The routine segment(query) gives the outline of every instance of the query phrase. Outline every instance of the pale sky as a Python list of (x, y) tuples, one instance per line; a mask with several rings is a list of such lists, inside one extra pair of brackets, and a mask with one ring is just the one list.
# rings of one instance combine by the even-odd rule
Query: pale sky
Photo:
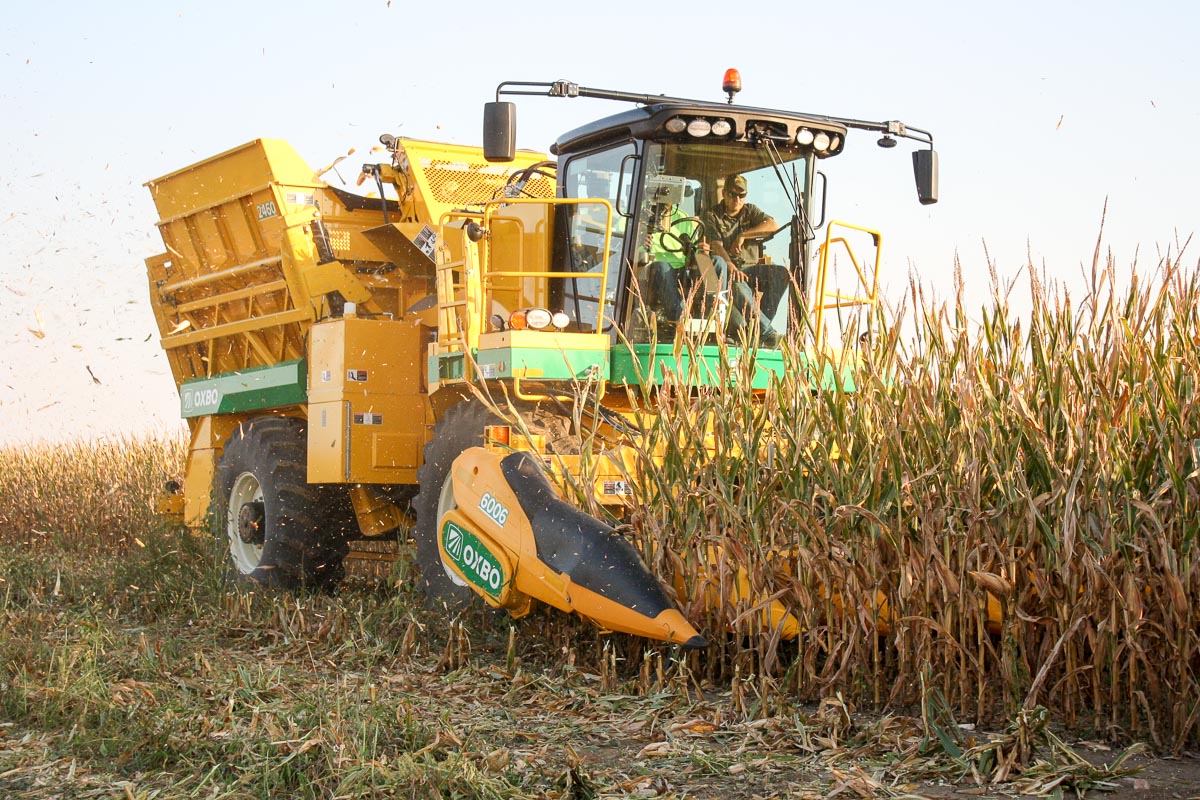
[[(163, 250), (145, 181), (258, 137), (286, 138), (315, 168), (356, 147), (344, 173), (350, 180), (381, 133), (477, 145), (483, 106), (501, 80), (571, 80), (585, 86), (719, 100), (722, 72), (737, 66), (744, 82), (738, 103), (875, 120), (898, 119), (933, 132), (941, 166), (941, 203), (923, 208), (916, 200), (908, 145), (881, 151), (871, 133), (851, 133), (843, 155), (827, 162), (829, 217), (883, 229), (885, 279), (892, 297), (902, 292), (910, 274), (943, 296), (950, 292), (955, 254), (962, 260), (968, 300), (976, 309), (990, 293), (983, 242), (1003, 280), (1021, 275), (1028, 258), (1050, 277), (1080, 292), (1108, 198), (1104, 243), (1124, 271), (1152, 272), (1160, 256), (1200, 228), (1200, 160), (1193, 142), (1200, 125), (1200, 13), (1194, 3), (833, 3), (420, 3), (355, 0), (343, 3), (95, 2), (12, 3), (0, 19), (0, 343), (0, 443), (179, 428), (177, 399), (151, 316), (142, 260)], [(545, 150), (558, 134), (624, 106), (604, 101), (527, 99), (519, 104), (519, 146)], [(1195, 267), (1200, 242), (1183, 259)]]

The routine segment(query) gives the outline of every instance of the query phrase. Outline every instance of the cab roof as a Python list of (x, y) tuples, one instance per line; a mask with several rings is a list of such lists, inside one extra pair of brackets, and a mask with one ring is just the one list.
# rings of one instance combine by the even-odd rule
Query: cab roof
[(730, 120), (734, 130), (725, 138), (730, 141), (745, 141), (748, 131), (757, 130), (770, 133), (772, 140), (794, 142), (797, 133), (802, 127), (839, 135), (844, 143), (847, 126), (832, 118), (785, 111), (697, 101), (682, 101), (670, 100), (642, 106), (593, 121), (561, 135), (551, 147), (553, 155), (564, 155), (611, 141), (629, 138), (645, 139), (663, 136), (688, 141), (687, 134), (675, 135), (664, 132), (662, 125), (674, 116), (720, 118)]

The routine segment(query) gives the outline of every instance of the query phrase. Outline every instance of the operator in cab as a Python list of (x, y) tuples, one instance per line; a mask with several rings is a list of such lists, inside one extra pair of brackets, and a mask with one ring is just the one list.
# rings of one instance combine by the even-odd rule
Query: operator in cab
[(748, 185), (745, 176), (731, 173), (724, 178), (721, 202), (703, 216), (704, 238), (699, 246), (702, 252), (712, 251), (730, 264), (734, 311), (747, 320), (755, 318), (760, 319), (760, 335), (764, 340), (777, 338), (783, 331), (776, 331), (771, 323), (788, 288), (789, 276), (785, 266), (762, 262), (752, 240), (774, 234), (778, 226), (773, 218), (757, 206), (747, 201)]
[(688, 216), (677, 206), (667, 203), (660, 203), (652, 211), (655, 222), (647, 236), (644, 247), (651, 261), (647, 270), (647, 293), (655, 310), (663, 314), (662, 318), (671, 322), (678, 321), (682, 312), (684, 299), (693, 294), (693, 286), (698, 278), (703, 282), (698, 298), (700, 307), (689, 312), (704, 315), (709, 299), (725, 288), (728, 279), (726, 262), (719, 256), (701, 256), (696, 252), (698, 219)]

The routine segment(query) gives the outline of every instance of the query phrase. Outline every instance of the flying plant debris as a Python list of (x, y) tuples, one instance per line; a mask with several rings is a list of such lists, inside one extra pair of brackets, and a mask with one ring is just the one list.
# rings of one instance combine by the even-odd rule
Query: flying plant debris
[(34, 308), (34, 314), (37, 325), (37, 328), (28, 328), (29, 332), (33, 334), (37, 339), (45, 339), (44, 324), (40, 313), (40, 309)]
[[(327, 165), (317, 170), (314, 175), (314, 181), (320, 181), (323, 175), (332, 170), (336, 172), (337, 165), (346, 158), (355, 153), (356, 149), (351, 147), (344, 156), (339, 156)], [(340, 173), (337, 173), (339, 178), (341, 178)]]

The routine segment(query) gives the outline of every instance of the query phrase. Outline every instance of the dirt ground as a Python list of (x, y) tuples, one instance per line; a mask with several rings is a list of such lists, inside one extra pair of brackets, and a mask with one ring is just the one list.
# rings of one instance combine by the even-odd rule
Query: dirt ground
[[(1100, 788), (1087, 792), (1088, 796), (1110, 800), (1200, 800), (1200, 757), (1192, 754), (1179, 758), (1157, 758), (1146, 755), (1133, 756), (1127, 764), (1140, 769), (1135, 775), (1116, 779), (1112, 788)], [(944, 785), (928, 783), (917, 789), (915, 794), (933, 798), (1007, 798), (1019, 795), (1004, 787), (984, 788), (968, 784)], [(1089, 752), (1081, 747), (1093, 763), (1102, 764), (1109, 753)], [(1074, 793), (1067, 791), (1063, 795), (1069, 797)]]
[(1200, 797), (1200, 757), (1192, 755), (1181, 759), (1156, 759), (1148, 758), (1141, 761), (1144, 765), (1144, 771), (1138, 776), (1122, 780), (1119, 789), (1109, 796), (1123, 800), (1127, 798), (1180, 798), (1184, 800), (1193, 800)]

